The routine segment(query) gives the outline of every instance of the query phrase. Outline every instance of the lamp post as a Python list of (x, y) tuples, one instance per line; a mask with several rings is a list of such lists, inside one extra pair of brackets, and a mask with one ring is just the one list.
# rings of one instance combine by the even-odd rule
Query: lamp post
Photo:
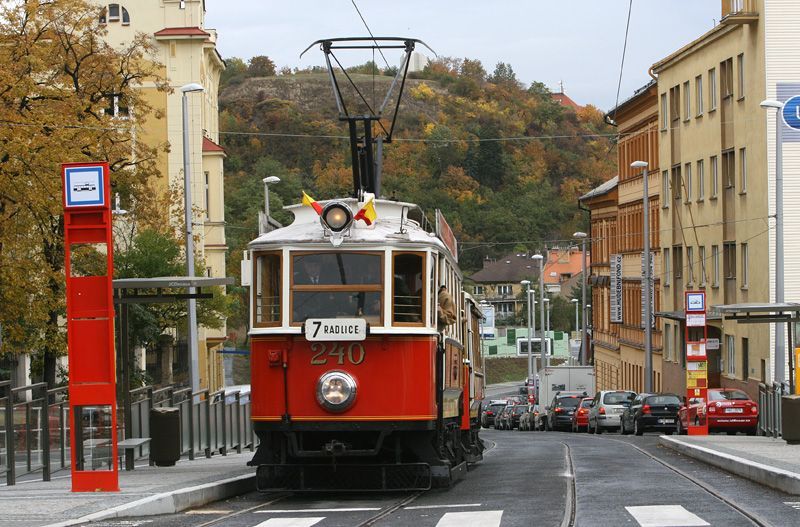
[(652, 392), (653, 366), (652, 361), (652, 327), (651, 318), (652, 302), (651, 289), (650, 249), (649, 204), (648, 173), (648, 161), (635, 161), (629, 166), (643, 169), (643, 248), (644, 270), (642, 280), (643, 299), (645, 298), (643, 313), (645, 360), (645, 368), (644, 391)]
[[(760, 103), (761, 108), (776, 108), (776, 114), (775, 204), (775, 218), (776, 222), (775, 237), (775, 303), (784, 303), (784, 257), (783, 186), (782, 147), (782, 124), (781, 119), (784, 103), (774, 100), (765, 100)], [(774, 326), (775, 338), (774, 379), (782, 383), (786, 377), (785, 368), (786, 359), (783, 330), (783, 323), (777, 321)]]
[(528, 381), (528, 386), (531, 386), (533, 378), (533, 364), (532, 341), (532, 316), (530, 292), (531, 281), (526, 279), (521, 281), (520, 284), (527, 289), (525, 289), (527, 300), (527, 310), (528, 324), (527, 328), (528, 332), (527, 346), (528, 356), (528, 373), (527, 377)]
[(544, 256), (540, 254), (536, 254), (531, 257), (538, 262), (539, 268), (540, 303), (540, 327), (541, 325), (543, 335), (540, 344), (541, 354), (544, 358), (544, 366), (549, 368), (549, 356), (547, 346), (546, 335), (543, 334), (546, 327), (545, 322), (545, 306), (544, 302), (545, 298), (544, 283)]
[(546, 320), (546, 324), (544, 334), (544, 338), (549, 338), (549, 334), (551, 330), (550, 323), (551, 306), (549, 298), (544, 299), (545, 304)]
[(277, 183), (281, 181), (279, 177), (273, 176), (269, 176), (262, 179), (264, 185), (265, 199), (264, 220), (260, 230), (260, 234), (270, 231), (269, 224), (270, 215), (269, 196), (269, 184)]
[[(579, 322), (579, 305), (580, 301), (576, 297), (571, 300), (575, 307), (575, 330), (576, 334), (580, 329)], [(579, 345), (578, 364), (582, 364), (581, 360), (580, 347)]]
[[(204, 91), (203, 86), (196, 83), (189, 83), (180, 88), (182, 95), (183, 152), (185, 221), (186, 235), (186, 246), (187, 276), (191, 278), (195, 277), (194, 260), (193, 220), (192, 205), (189, 141), (188, 100), (187, 94)], [(190, 384), (192, 392), (199, 392), (198, 346), (196, 300), (191, 297), (188, 301), (188, 352), (190, 364)], [(193, 298), (195, 291), (195, 287), (189, 287), (189, 293)]]
[[(573, 238), (581, 240), (582, 246), (582, 258), (581, 267), (582, 271), (581, 282), (581, 302), (584, 307), (586, 304), (586, 286), (587, 282), (586, 269), (586, 244), (587, 234), (583, 232), (576, 232), (573, 234)], [(586, 333), (585, 329), (587, 325), (586, 319), (584, 318), (581, 325), (582, 329), (581, 336), (581, 341), (579, 361), (582, 365), (588, 364), (588, 347), (586, 344)], [(583, 310), (585, 318), (585, 307)]]

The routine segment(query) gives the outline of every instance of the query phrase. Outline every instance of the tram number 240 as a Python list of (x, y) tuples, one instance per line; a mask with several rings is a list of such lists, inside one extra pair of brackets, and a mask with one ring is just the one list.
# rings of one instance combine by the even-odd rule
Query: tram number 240
[(336, 358), (336, 363), (340, 365), (345, 364), (345, 360), (352, 365), (359, 365), (365, 360), (365, 347), (359, 342), (353, 342), (346, 345), (335, 343), (313, 343), (310, 348), (313, 354), (311, 360), (311, 365), (327, 365), (329, 357)]

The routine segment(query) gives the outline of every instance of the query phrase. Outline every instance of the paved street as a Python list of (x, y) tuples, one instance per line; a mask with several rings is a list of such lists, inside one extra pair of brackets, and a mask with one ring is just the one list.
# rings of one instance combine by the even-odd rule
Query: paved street
[[(253, 493), (178, 514), (145, 519), (109, 521), (93, 524), (110, 527), (141, 525), (176, 527), (218, 526), (255, 527), (384, 525), (401, 526), (561, 526), (693, 526), (800, 525), (800, 505), (797, 498), (765, 488), (657, 446), (657, 434), (634, 437), (607, 433), (599, 436), (558, 432), (530, 432), (485, 430), (482, 434), (489, 448), (484, 460), (450, 490), (386, 495), (265, 495)], [(568, 452), (574, 469), (575, 501), (570, 490), (572, 482)], [(574, 505), (574, 520), (568, 517)]]

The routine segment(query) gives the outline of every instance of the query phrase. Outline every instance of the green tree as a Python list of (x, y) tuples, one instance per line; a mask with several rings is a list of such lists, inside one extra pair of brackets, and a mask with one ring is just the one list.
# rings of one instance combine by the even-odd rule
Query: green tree
[(248, 75), (255, 77), (259, 77), (276, 76), (276, 65), (269, 57), (262, 55), (251, 57), (248, 63)]
[[(0, 4), (0, 114), (0, 222), (0, 327), (3, 333), (1, 352), (25, 350), (33, 354), (33, 373), (52, 385), (56, 383), (56, 359), (67, 350), (62, 320), (65, 313), (61, 161), (109, 161), (112, 187), (125, 198), (136, 198), (144, 210), (150, 204), (148, 182), (157, 173), (157, 147), (138, 140), (153, 111), (144, 92), (139, 89), (146, 81), (161, 90), (167, 89), (149, 37), (141, 33), (118, 49), (105, 42), (106, 29), (99, 22), (99, 7), (85, 0), (63, 0), (56, 2), (13, 1)], [(127, 110), (125, 116), (107, 112), (114, 104)], [(153, 210), (148, 215), (156, 222), (162, 217)]]
[(248, 65), (240, 58), (236, 57), (232, 57), (225, 60), (225, 68), (220, 77), (220, 86), (224, 86), (231, 82), (236, 82), (232, 79), (237, 79), (240, 81), (248, 72)]

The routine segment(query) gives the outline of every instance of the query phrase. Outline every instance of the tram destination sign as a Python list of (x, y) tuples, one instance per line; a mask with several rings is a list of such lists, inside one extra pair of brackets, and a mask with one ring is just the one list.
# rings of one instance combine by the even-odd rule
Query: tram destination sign
[(362, 341), (366, 339), (367, 333), (367, 325), (365, 320), (361, 318), (338, 318), (336, 319), (306, 319), (304, 327), (305, 336), (308, 341)]

